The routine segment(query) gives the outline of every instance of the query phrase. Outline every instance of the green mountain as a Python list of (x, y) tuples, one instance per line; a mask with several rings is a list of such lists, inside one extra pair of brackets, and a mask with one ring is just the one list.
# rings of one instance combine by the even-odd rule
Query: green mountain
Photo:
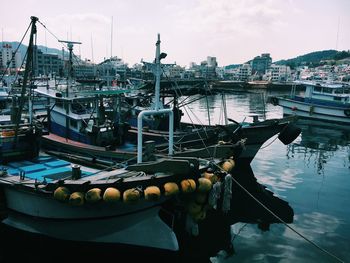
[(313, 52), (293, 58), (285, 60), (282, 60), (274, 62), (275, 64), (282, 65), (287, 65), (291, 67), (291, 68), (295, 68), (297, 66), (305, 65), (313, 67), (328, 63), (333, 64), (331, 63), (335, 64), (337, 60), (339, 60), (350, 57), (350, 52), (348, 51), (347, 51), (326, 50), (322, 51), (319, 51)]

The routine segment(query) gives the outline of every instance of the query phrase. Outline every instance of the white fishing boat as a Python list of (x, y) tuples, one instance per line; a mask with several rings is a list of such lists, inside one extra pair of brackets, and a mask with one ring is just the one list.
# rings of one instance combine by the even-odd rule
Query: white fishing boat
[(349, 84), (344, 83), (309, 81), (299, 81), (296, 83), (304, 85), (305, 89), (302, 93), (297, 94), (295, 88), (292, 88), (291, 94), (287, 96), (271, 97), (271, 102), (275, 105), (283, 106), (283, 113), (286, 115), (296, 115), (302, 118), (312, 119), (343, 124), (350, 124), (350, 88)]

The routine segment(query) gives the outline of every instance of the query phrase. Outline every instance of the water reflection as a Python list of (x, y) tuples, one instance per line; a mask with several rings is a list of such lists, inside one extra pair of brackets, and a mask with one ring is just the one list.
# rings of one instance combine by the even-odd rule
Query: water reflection
[[(294, 143), (287, 146), (287, 157), (293, 157), (296, 153), (301, 156), (302, 156), (307, 167), (311, 165), (315, 168), (318, 174), (324, 175), (324, 169), (328, 162), (333, 158), (337, 151), (339, 152), (343, 152), (343, 159), (342, 163), (346, 166), (349, 161), (350, 155), (350, 127), (343, 125), (326, 124), (318, 121), (311, 121), (299, 120), (297, 125), (303, 129), (299, 140)], [(338, 156), (335, 158), (342, 158), (342, 156)]]

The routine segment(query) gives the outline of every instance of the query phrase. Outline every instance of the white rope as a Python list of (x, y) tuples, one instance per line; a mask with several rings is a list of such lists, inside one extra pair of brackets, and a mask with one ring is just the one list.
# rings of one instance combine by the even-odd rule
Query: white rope
[(209, 205), (215, 209), (217, 209), (217, 202), (220, 197), (221, 193), (221, 184), (220, 182), (216, 182), (213, 186), (210, 192), (209, 193), (208, 201)]
[(222, 210), (224, 213), (228, 213), (230, 209), (232, 196), (232, 176), (229, 174), (228, 173), (225, 177), (224, 182), (224, 192), (223, 199)]
[[(254, 196), (243, 186), (234, 178), (232, 176), (232, 180), (243, 190), (255, 201), (260, 205), (267, 211), (277, 219), (288, 228), (305, 240), (329, 256), (333, 258), (337, 261), (340, 262), (345, 263), (345, 261), (344, 261), (335, 255), (325, 249), (321, 247), (311, 240), (306, 237), (290, 226), (283, 220), (268, 208), (262, 203)], [(215, 164), (220, 170), (224, 171), (221, 167), (216, 164)]]

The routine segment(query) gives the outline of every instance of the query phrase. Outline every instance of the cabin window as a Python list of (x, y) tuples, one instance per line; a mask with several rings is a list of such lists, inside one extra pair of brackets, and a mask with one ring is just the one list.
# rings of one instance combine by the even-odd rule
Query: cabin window
[(77, 120), (73, 119), (70, 119), (70, 126), (73, 128), (77, 128), (78, 126)]
[(62, 100), (55, 100), (55, 106), (61, 108), (63, 108), (63, 104)]
[(334, 97), (333, 99), (336, 101), (341, 101), (341, 97)]
[(315, 92), (321, 92), (322, 90), (322, 88), (320, 87), (315, 86), (314, 89)]
[(325, 88), (324, 86), (323, 91), (325, 93), (332, 94), (332, 89), (330, 88)]

